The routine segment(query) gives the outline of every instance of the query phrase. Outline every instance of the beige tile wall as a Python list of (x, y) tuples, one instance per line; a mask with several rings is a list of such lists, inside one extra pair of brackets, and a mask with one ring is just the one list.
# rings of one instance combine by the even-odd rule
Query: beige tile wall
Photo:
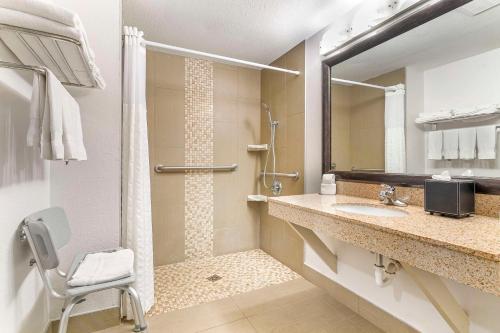
[[(346, 86), (335, 84), (332, 87), (332, 162), (336, 163), (336, 170), (350, 171), (352, 167), (365, 168), (384, 169), (385, 159), (385, 150), (384, 146), (385, 138), (384, 112), (385, 108), (385, 98), (382, 90), (357, 86)], [(387, 86), (405, 82), (405, 69), (399, 69), (366, 81), (368, 83)]]
[[(147, 52), (147, 96), (150, 161), (151, 169), (157, 164), (172, 165), (184, 165), (184, 154), (184, 101), (185, 97), (184, 86), (185, 65), (184, 58), (160, 53)], [(184, 174), (157, 174), (151, 170), (152, 209), (153, 229), (154, 261), (156, 266), (184, 260), (185, 254), (184, 183), (185, 179)]]
[[(283, 172), (299, 171), (301, 176), (298, 181), (282, 177), (283, 189), (282, 195), (304, 194), (304, 126), (305, 107), (304, 78), (305, 44), (301, 43), (275, 61), (273, 65), (301, 71), (299, 76), (264, 70), (262, 74), (261, 89), (262, 101), (270, 105), (273, 118), (279, 121), (276, 136), (276, 142), (277, 172)], [(271, 217), (267, 214), (267, 205), (261, 204), (261, 227), (260, 238), (261, 248), (279, 260), (300, 273), (303, 265), (303, 241), (287, 223), (278, 219)], [(270, 143), (270, 131), (268, 122), (266, 117), (262, 116), (261, 121), (261, 143)], [(261, 186), (261, 192), (266, 195), (271, 195), (270, 191)], [(262, 154), (261, 162), (263, 168), (266, 156)]]
[[(246, 151), (246, 145), (258, 142), (260, 137), (260, 71), (213, 63), (213, 90), (214, 164), (238, 163), (238, 171), (230, 173), (213, 173), (213, 254), (216, 255), (257, 248), (259, 247), (259, 209), (254, 205), (246, 205), (246, 194), (258, 193), (258, 172), (260, 167), (257, 156)], [(147, 90), (150, 161), (152, 169), (156, 164), (173, 165), (183, 165), (185, 161), (185, 121), (184, 117), (185, 85), (185, 58), (154, 52), (147, 52)], [(154, 260), (156, 266), (185, 260), (185, 174), (157, 174), (151, 171)]]
[(351, 108), (352, 102), (351, 98), (352, 92), (352, 87), (343, 85), (334, 84), (332, 87), (332, 92), (331, 115), (332, 119), (331, 124), (331, 148), (332, 146), (331, 158), (332, 164), (335, 163), (335, 170), (339, 170), (346, 171), (351, 170), (352, 165), (351, 158), (350, 138), (351, 116)]
[(248, 194), (258, 193), (258, 176), (259, 168), (258, 155), (247, 152), (247, 144), (259, 143), (260, 131), (260, 85), (261, 75), (260, 71), (214, 63), (214, 97), (215, 129), (214, 164), (227, 164), (238, 163), (238, 169), (234, 173), (214, 173), (214, 247), (215, 255), (223, 254), (252, 249), (259, 247), (259, 209), (254, 205), (247, 205), (246, 198)]

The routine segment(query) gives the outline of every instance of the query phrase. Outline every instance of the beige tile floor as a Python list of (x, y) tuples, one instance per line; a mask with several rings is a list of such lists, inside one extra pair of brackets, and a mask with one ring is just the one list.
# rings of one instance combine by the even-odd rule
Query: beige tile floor
[[(330, 332), (353, 333), (378, 333), (382, 331), (334, 299), (324, 291), (300, 277), (291, 281), (244, 293), (208, 303), (157, 315), (147, 318), (149, 327), (149, 333), (185, 333), (198, 332), (221, 333), (253, 333), (257, 332), (290, 333), (326, 333)], [(99, 333), (121, 333), (130, 332), (132, 327), (131, 323), (123, 323), (122, 325), (99, 331)]]
[[(148, 314), (149, 316), (156, 315), (213, 301), (299, 278), (299, 275), (260, 249), (252, 250), (213, 257), (196, 259), (174, 264), (155, 267), (155, 304)], [(213, 282), (206, 279), (215, 274), (222, 278)]]

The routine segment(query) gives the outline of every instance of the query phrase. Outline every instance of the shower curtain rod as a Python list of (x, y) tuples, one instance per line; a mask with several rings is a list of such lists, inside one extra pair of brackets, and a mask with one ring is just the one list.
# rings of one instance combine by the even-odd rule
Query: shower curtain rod
[(331, 78), (332, 81), (340, 83), (350, 84), (368, 87), (372, 88), (379, 89), (386, 91), (396, 91), (394, 90), (396, 89), (387, 87), (376, 85), (360, 82), (342, 79), (336, 78)]
[(183, 48), (165, 44), (144, 40), (145, 46), (159, 51), (167, 53), (171, 53), (188, 54), (197, 56), (203, 58), (213, 59), (245, 66), (282, 72), (295, 75), (300, 75), (300, 71), (296, 71), (272, 66), (257, 63), (238, 59), (205, 52), (198, 51), (191, 49)]

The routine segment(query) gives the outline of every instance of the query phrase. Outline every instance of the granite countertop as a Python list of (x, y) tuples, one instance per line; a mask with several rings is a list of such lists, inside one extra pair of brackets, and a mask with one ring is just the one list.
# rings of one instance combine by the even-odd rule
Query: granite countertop
[[(292, 207), (340, 220), (362, 225), (378, 230), (414, 239), (426, 243), (447, 248), (453, 250), (494, 261), (500, 262), (500, 223), (498, 219), (478, 215), (459, 219), (427, 214), (420, 206), (397, 207), (384, 205), (376, 200), (344, 195), (329, 195), (308, 194), (301, 195), (278, 197), (269, 197), (268, 202), (275, 204)], [(370, 216), (343, 212), (335, 209), (335, 204), (366, 204), (405, 211), (409, 214), (402, 217), (384, 217)]]

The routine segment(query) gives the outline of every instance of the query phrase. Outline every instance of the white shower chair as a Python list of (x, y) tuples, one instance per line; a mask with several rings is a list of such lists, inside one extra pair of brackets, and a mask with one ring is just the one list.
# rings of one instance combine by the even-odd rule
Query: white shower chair
[[(88, 294), (109, 289), (118, 289), (128, 293), (131, 301), (131, 307), (134, 317), (134, 332), (145, 332), (147, 328), (141, 303), (138, 294), (131, 284), (136, 280), (134, 275), (107, 282), (77, 287), (69, 287), (67, 283), (78, 269), (79, 265), (88, 253), (76, 255), (67, 274), (59, 269), (59, 259), (56, 251), (69, 242), (71, 233), (68, 221), (64, 209), (53, 207), (35, 213), (25, 218), (20, 226), (21, 240), (27, 240), (34, 256), (29, 265), (36, 264), (44, 284), (49, 293), (52, 297), (64, 300), (58, 333), (66, 333), (70, 313), (75, 305), (83, 302)], [(54, 289), (48, 276), (48, 270), (54, 270), (61, 277), (66, 279), (66, 289), (60, 293)], [(114, 252), (118, 249), (102, 251), (100, 252)]]

